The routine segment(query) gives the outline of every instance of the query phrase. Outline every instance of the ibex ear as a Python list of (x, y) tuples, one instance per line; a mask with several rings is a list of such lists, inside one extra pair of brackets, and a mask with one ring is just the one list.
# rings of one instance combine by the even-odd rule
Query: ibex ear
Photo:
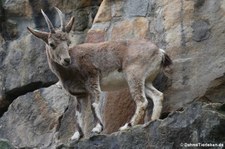
[(48, 43), (48, 39), (49, 33), (36, 30), (32, 29), (28, 27), (26, 28), (35, 36), (41, 39), (45, 42)]
[(74, 22), (74, 17), (72, 17), (68, 23), (65, 28), (65, 30), (68, 34), (71, 30)]

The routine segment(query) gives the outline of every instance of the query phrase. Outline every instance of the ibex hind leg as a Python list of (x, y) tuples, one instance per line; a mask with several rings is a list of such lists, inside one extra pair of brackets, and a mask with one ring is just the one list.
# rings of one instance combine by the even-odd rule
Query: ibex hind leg
[(90, 96), (92, 104), (91, 107), (92, 107), (92, 111), (96, 125), (92, 130), (92, 133), (95, 134), (100, 134), (98, 133), (102, 132), (103, 128), (103, 123), (100, 110), (100, 95), (101, 93), (99, 81), (99, 76), (97, 75), (94, 76), (96, 77), (89, 78), (89, 81), (87, 86), (89, 87), (88, 89)]
[(132, 71), (136, 69), (133, 69), (132, 67), (131, 71), (127, 71), (126, 74), (126, 78), (128, 83), (129, 89), (131, 95), (133, 100), (135, 101), (136, 107), (135, 113), (132, 118), (130, 122), (126, 124), (122, 127), (121, 126), (120, 130), (123, 130), (135, 125), (136, 125), (143, 120), (148, 103), (148, 101), (146, 98), (144, 90), (144, 85), (145, 79), (143, 73), (138, 72), (134, 72)]
[[(153, 83), (147, 82), (145, 86), (145, 90), (146, 96), (152, 99), (154, 106), (153, 104), (153, 109), (151, 119), (152, 120), (159, 119), (161, 114), (162, 108), (163, 97), (163, 93), (157, 90), (152, 84)], [(145, 120), (147, 121), (151, 120), (149, 118), (147, 119)], [(147, 115), (146, 117), (148, 117)]]

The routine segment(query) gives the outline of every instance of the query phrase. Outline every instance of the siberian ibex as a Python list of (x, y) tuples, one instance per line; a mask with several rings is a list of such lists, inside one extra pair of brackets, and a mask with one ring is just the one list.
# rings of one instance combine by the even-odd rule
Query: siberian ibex
[[(96, 125), (91, 131), (95, 133), (100, 133), (103, 129), (103, 125), (99, 107), (99, 100), (101, 91), (109, 91), (118, 90), (125, 87), (128, 87), (131, 95), (136, 104), (136, 110), (131, 120), (119, 129), (123, 130), (138, 124), (144, 116), (148, 102), (146, 96), (153, 100), (154, 106), (151, 120), (158, 119), (161, 113), (163, 97), (163, 93), (162, 93), (152, 86), (152, 82), (160, 71), (171, 64), (172, 62), (168, 55), (161, 49), (160, 49), (154, 44), (149, 41), (145, 40), (110, 41), (98, 43), (86, 43), (70, 47), (70, 40), (68, 34), (70, 31), (74, 22), (74, 18), (73, 16), (66, 26), (65, 21), (65, 17), (61, 11), (57, 8), (56, 8), (61, 20), (61, 28), (57, 30), (54, 28), (50, 20), (42, 10), (41, 11), (47, 23), (50, 33), (32, 29), (28, 27), (28, 29), (32, 34), (41, 39), (46, 43), (46, 51), (49, 65), (51, 70), (58, 78), (61, 82), (64, 88), (72, 95), (77, 96), (84, 94), (88, 94), (92, 102), (92, 106), (96, 121)], [(82, 135), (82, 130), (78, 129), (71, 138), (74, 139), (79, 139)], [(80, 122), (80, 114), (77, 110), (77, 122)]]

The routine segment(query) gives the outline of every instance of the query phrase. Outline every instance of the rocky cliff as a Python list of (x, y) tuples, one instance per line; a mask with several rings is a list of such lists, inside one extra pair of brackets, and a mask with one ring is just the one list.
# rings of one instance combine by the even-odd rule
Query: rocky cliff
[[(190, 143), (216, 143), (221, 145), (217, 148), (222, 148), (222, 142), (225, 146), (225, 110), (224, 106), (225, 98), (225, 52), (224, 48), (225, 42), (225, 0), (219, 0), (115, 0), (69, 0), (65, 1), (45, 0), (36, 1), (32, 0), (2, 0), (0, 6), (0, 18), (1, 22), (0, 31), (0, 116), (0, 147), (11, 148), (15, 147), (42, 148), (67, 148), (71, 147), (78, 148), (159, 148), (184, 148)], [(154, 121), (123, 132), (116, 132), (133, 114), (135, 108), (127, 90), (102, 94), (104, 98), (102, 105), (105, 129), (102, 135), (90, 137), (79, 142), (72, 142), (68, 141), (75, 129), (75, 110), (76, 100), (62, 89), (56, 87), (57, 78), (51, 72), (48, 67), (43, 43), (28, 33), (25, 27), (30, 26), (37, 29), (46, 30), (47, 26), (41, 14), (40, 9), (45, 11), (55, 26), (59, 26), (59, 20), (53, 6), (60, 8), (66, 15), (67, 20), (74, 15), (76, 19), (71, 36), (74, 45), (84, 42), (97, 42), (122, 39), (149, 39), (165, 50), (173, 60), (172, 73), (166, 76), (160, 74), (154, 83), (158, 89), (164, 92), (163, 112), (160, 120)], [(87, 107), (84, 111), (85, 129), (88, 137), (88, 132), (92, 126), (92, 118), (88, 101), (84, 98), (84, 103)]]

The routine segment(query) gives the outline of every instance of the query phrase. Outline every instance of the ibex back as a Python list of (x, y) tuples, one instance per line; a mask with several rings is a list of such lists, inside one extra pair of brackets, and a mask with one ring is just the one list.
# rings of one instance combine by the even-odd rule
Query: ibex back
[[(65, 18), (61, 11), (57, 8), (56, 8), (61, 20), (61, 28), (58, 30), (55, 29), (50, 21), (43, 11), (41, 11), (48, 25), (50, 33), (34, 30), (28, 27), (28, 29), (32, 34), (41, 39), (46, 43), (46, 51), (49, 65), (52, 71), (54, 72), (61, 82), (64, 88), (71, 94), (77, 97), (84, 94), (88, 94), (92, 102), (92, 106), (96, 122), (96, 126), (91, 131), (95, 133), (100, 133), (103, 129), (103, 121), (101, 117), (99, 104), (101, 91), (111, 91), (118, 90), (125, 87), (128, 87), (131, 95), (136, 104), (136, 110), (131, 120), (119, 129), (124, 130), (137, 124), (142, 120), (145, 114), (148, 102), (147, 97), (152, 99), (154, 104), (153, 112), (151, 118), (153, 120), (159, 118), (162, 110), (163, 93), (162, 93), (152, 86), (152, 82), (160, 71), (171, 64), (172, 62), (168, 55), (154, 44), (149, 41), (142, 40), (111, 41), (99, 43), (87, 43), (74, 46), (69, 48), (70, 41), (68, 34), (72, 27), (74, 21), (73, 17), (66, 26), (65, 23)], [(82, 126), (81, 115), (79, 109), (76, 114), (79, 129), (73, 134), (72, 139), (78, 140), (83, 134), (81, 127)]]

